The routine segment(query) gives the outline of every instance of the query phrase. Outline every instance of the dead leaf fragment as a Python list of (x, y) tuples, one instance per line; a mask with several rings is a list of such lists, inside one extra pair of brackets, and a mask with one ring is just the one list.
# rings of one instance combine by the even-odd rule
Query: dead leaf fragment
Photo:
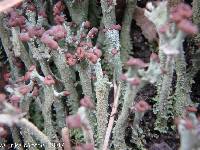
[(152, 22), (148, 20), (148, 19), (144, 14), (144, 10), (142, 8), (138, 7), (137, 8), (136, 6), (135, 11), (133, 15), (133, 19), (137, 22), (135, 23), (141, 28), (142, 32), (145, 37), (149, 42), (156, 41), (158, 40), (156, 28)]

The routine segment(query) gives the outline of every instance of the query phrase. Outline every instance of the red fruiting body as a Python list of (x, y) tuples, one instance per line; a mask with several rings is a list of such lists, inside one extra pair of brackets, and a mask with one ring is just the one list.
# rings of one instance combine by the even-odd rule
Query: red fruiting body
[(30, 93), (30, 88), (27, 86), (23, 86), (19, 88), (19, 92), (23, 95), (26, 95), (29, 91)]
[(81, 33), (80, 37), (81, 35), (81, 38), (85, 38), (87, 36), (85, 34)]
[(13, 64), (19, 68), (23, 68), (24, 66), (23, 62), (18, 58), (16, 57), (17, 58), (13, 58)]
[(185, 127), (188, 129), (193, 129), (194, 127), (191, 120), (187, 119), (185, 119)]
[(65, 96), (69, 96), (70, 94), (70, 92), (66, 91), (64, 91), (63, 94)]
[(97, 55), (96, 55), (93, 53), (89, 53), (91, 52), (87, 53), (86, 54), (86, 58), (94, 64), (96, 63), (98, 59)]
[(55, 82), (51, 75), (49, 75), (45, 77), (44, 80), (44, 84), (49, 86), (55, 84)]
[(79, 115), (70, 115), (66, 117), (66, 123), (68, 128), (81, 128), (82, 123), (81, 125), (81, 119)]
[(50, 34), (44, 33), (41, 38), (41, 43), (42, 41), (45, 45), (46, 44), (50, 42), (48, 41), (53, 39), (48, 35)]
[(34, 4), (33, 3), (29, 3), (26, 8), (26, 10), (31, 11), (32, 12), (36, 10), (36, 8)]
[(28, 33), (21, 33), (19, 34), (19, 38), (22, 42), (26, 42), (30, 40), (30, 37)]
[(86, 45), (86, 42), (82, 41), (79, 43), (80, 48), (81, 47), (82, 47)]
[(38, 15), (44, 17), (42, 18), (47, 18), (46, 12), (44, 10), (40, 10), (38, 13)]
[(9, 80), (11, 76), (11, 74), (9, 73), (4, 73), (3, 76), (4, 81), (9, 81)]
[(122, 74), (121, 73), (120, 78), (122, 81), (126, 81), (128, 77), (124, 74)]
[(84, 59), (85, 55), (85, 51), (83, 47), (78, 47), (76, 51), (77, 56), (80, 60)]
[(104, 34), (106, 32), (109, 30), (107, 29), (104, 29), (102, 30)]
[(77, 41), (77, 37), (75, 36), (74, 37), (73, 35), (72, 40), (74, 43)]
[(192, 24), (192, 22), (185, 19), (183, 20), (181, 20), (177, 25), (178, 28), (184, 32), (188, 34), (192, 34), (193, 35), (198, 33), (198, 27), (197, 26)]
[(54, 18), (54, 20), (55, 24), (59, 25), (63, 24), (65, 20), (64, 16), (56, 15)]
[(113, 0), (107, 0), (107, 2), (108, 6), (114, 5), (113, 4)]
[(57, 42), (53, 40), (49, 40), (49, 43), (48, 41), (47, 46), (51, 49), (58, 49), (58, 47), (59, 47)]
[(180, 118), (175, 117), (177, 118), (174, 119), (174, 123), (177, 127), (180, 122)]
[(191, 17), (192, 15), (192, 10), (190, 6), (186, 4), (182, 3), (177, 6), (171, 9), (171, 13), (170, 18), (176, 22), (177, 23), (184, 19), (187, 19)]
[(192, 9), (189, 5), (182, 3), (180, 3), (177, 7), (178, 11), (180, 14), (182, 16), (186, 18), (190, 18), (192, 15)]
[(140, 78), (137, 77), (133, 79), (128, 82), (133, 86), (139, 86), (141, 82)]
[(91, 23), (89, 21), (85, 21), (84, 24), (84, 28), (88, 29), (89, 28), (91, 27)]
[(69, 22), (69, 26), (72, 27), (76, 27), (78, 25), (76, 23), (72, 21), (73, 22)]
[(25, 17), (21, 15), (20, 16), (17, 12), (13, 11), (10, 13), (10, 17), (8, 22), (9, 26), (13, 27), (17, 27), (18, 26), (22, 28), (25, 24)]
[(160, 61), (158, 55), (156, 53), (152, 53), (150, 57), (151, 60), (159, 63)]
[(88, 42), (84, 44), (89, 48), (92, 48), (93, 46), (94, 45), (90, 42)]
[(159, 30), (160, 33), (165, 33), (169, 28), (170, 27), (168, 23), (166, 23), (166, 24), (160, 27)]
[(135, 111), (140, 112), (144, 112), (150, 109), (152, 107), (150, 105), (143, 100), (139, 101), (138, 103), (136, 103), (134, 107)]
[(75, 57), (70, 53), (66, 53), (65, 55), (66, 59), (70, 57)]
[(90, 79), (92, 80), (96, 80), (96, 78), (97, 80), (96, 75), (91, 75)]
[(57, 42), (52, 39), (48, 34), (43, 34), (43, 36), (41, 38), (41, 42), (42, 42), (47, 45), (50, 49), (58, 49), (59, 46)]
[(95, 37), (98, 32), (98, 29), (94, 27), (89, 31), (88, 36), (88, 37), (93, 38)]
[(31, 65), (31, 66), (28, 71), (31, 72), (36, 69), (36, 66), (35, 65)]
[(50, 34), (48, 35), (54, 36), (54, 40), (58, 40), (62, 39), (66, 37), (67, 33), (63, 26), (61, 25), (58, 25), (54, 26), (51, 28), (49, 32), (46, 32)]
[(0, 136), (1, 138), (5, 138), (8, 137), (8, 132), (1, 124), (0, 127)]
[(24, 75), (24, 80), (27, 81), (30, 79), (31, 73), (32, 72), (26, 72), (25, 77)]
[(64, 8), (64, 6), (61, 1), (60, 1), (56, 3), (53, 8), (53, 14), (54, 16), (59, 15), (60, 15)]
[(197, 108), (192, 106), (188, 106), (187, 108), (186, 106), (186, 110), (189, 112), (195, 112), (193, 113), (197, 112)]
[(18, 103), (20, 101), (20, 97), (15, 95), (12, 95), (10, 98), (11, 101), (15, 103)]
[(32, 94), (32, 96), (38, 96), (39, 94), (39, 89), (36, 85), (33, 89)]
[(72, 66), (76, 64), (77, 61), (75, 56), (69, 53), (66, 53), (65, 57), (68, 64), (68, 65)]
[(67, 62), (69, 66), (74, 66), (77, 62), (78, 61), (74, 58), (69, 58), (68, 57)]
[(0, 93), (0, 102), (1, 102), (5, 101), (6, 97), (6, 95), (2, 93)]
[(85, 97), (80, 100), (80, 105), (85, 107), (89, 109), (91, 109), (95, 108), (93, 103), (90, 97), (88, 96), (83, 96)]
[(111, 29), (120, 30), (121, 30), (121, 26), (119, 25), (112, 25)]
[(115, 48), (113, 48), (111, 52), (114, 56), (115, 55), (118, 53), (118, 50)]
[(134, 58), (132, 57), (125, 63), (129, 66), (134, 66), (139, 68), (143, 68), (147, 67), (147, 64), (142, 61), (142, 60), (138, 58)]
[(28, 29), (28, 33), (31, 38), (35, 37), (33, 36), (40, 37), (41, 37), (45, 31), (44, 28), (40, 27), (33, 26), (35, 27), (29, 27)]
[(178, 22), (179, 22), (183, 19), (181, 15), (179, 13), (175, 12), (171, 13), (170, 17), (173, 21)]

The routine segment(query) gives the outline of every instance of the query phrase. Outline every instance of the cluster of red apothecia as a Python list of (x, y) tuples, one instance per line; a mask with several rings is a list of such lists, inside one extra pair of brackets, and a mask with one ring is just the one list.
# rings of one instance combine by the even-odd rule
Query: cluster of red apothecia
[(197, 26), (193, 25), (191, 21), (188, 19), (192, 17), (192, 9), (189, 5), (182, 3), (176, 6), (177, 7), (172, 8), (170, 14), (171, 14), (170, 17), (177, 25), (178, 28), (186, 33), (190, 34), (194, 34), (198, 33), (198, 29)]
[[(190, 21), (190, 19), (192, 16), (192, 9), (189, 5), (182, 3), (181, 3), (175, 7), (171, 8), (170, 13), (170, 17), (171, 21), (175, 22), (178, 28), (184, 32), (188, 34), (189, 34), (193, 35), (198, 33), (198, 27), (191, 22), (193, 21)], [(166, 25), (162, 27), (161, 26), (160, 32), (165, 32), (168, 27), (168, 24)]]
[(53, 10), (54, 20), (55, 24), (63, 24), (63, 23), (65, 20), (64, 16), (61, 14), (64, 9), (64, 6), (60, 0), (59, 2), (58, 2), (54, 5)]
[[(33, 96), (38, 96), (39, 94), (39, 89), (40, 87), (34, 79), (31, 79), (31, 77), (33, 73), (33, 71), (36, 71), (36, 66), (32, 65), (29, 69), (24, 76), (19, 77), (16, 81), (16, 84), (12, 84), (11, 78), (11, 74), (9, 73), (5, 73), (3, 77), (4, 77), (4, 79), (8, 84), (7, 83), (6, 87), (9, 87), (15, 90), (21, 94), (22, 95), (16, 94), (12, 94), (9, 98), (11, 104), (17, 108), (18, 108), (21, 97), (28, 94), (29, 93)], [(55, 81), (51, 75), (46, 75), (48, 76), (43, 77), (43, 84), (49, 86), (51, 86), (55, 84)], [(71, 94), (67, 91), (60, 92), (61, 96), (68, 96)], [(25, 81), (30, 81), (28, 80), (32, 80), (33, 83), (34, 81), (34, 85), (32, 86), (27, 85), (26, 86)]]
[[(96, 63), (99, 58), (100, 58), (102, 54), (101, 50), (96, 47), (94, 48), (90, 48), (89, 50), (85, 50), (85, 47), (79, 47), (76, 49), (76, 53), (74, 55), (70, 53), (66, 53), (66, 55), (65, 55), (68, 65), (72, 66), (76, 64), (79, 61), (85, 59), (87, 59), (94, 64)], [(87, 47), (87, 43), (83, 43), (86, 45)]]
[[(53, 10), (54, 21), (56, 25), (45, 31), (45, 29), (44, 28), (40, 26), (36, 26), (26, 25), (26, 18), (21, 14), (13, 9), (12, 10), (9, 14), (10, 14), (9, 22), (8, 23), (10, 27), (20, 27), (21, 32), (19, 35), (20, 40), (23, 42), (27, 42), (31, 40), (31, 38), (39, 38), (43, 44), (44, 43), (47, 46), (52, 50), (55, 50), (59, 48), (58, 41), (65, 38), (67, 36), (67, 32), (63, 26), (62, 25), (65, 19), (63, 14), (61, 13), (64, 9), (64, 4), (60, 1), (54, 5)], [(102, 54), (99, 48), (95, 47), (93, 47), (91, 42), (86, 42), (80, 41), (80, 42), (77, 49), (76, 50), (75, 54), (73, 54), (67, 53), (66, 55), (67, 63), (70, 65), (74, 65), (81, 60), (86, 59), (95, 64)], [(81, 35), (81, 39), (87, 37), (92, 39), (96, 36), (98, 32), (97, 28), (93, 27), (93, 28), (89, 30), (88, 34), (86, 35), (82, 33)], [(26, 4), (25, 10), (28, 11), (34, 11), (37, 9), (36, 8), (33, 3), (29, 0)], [(103, 32), (107, 32), (109, 30), (121, 30), (121, 26), (119, 25), (112, 25), (111, 27), (107, 29), (103, 29)], [(46, 18), (47, 16), (44, 10), (39, 10), (38, 15), (42, 17)], [(84, 28), (88, 30), (91, 26), (91, 25), (89, 21), (85, 21), (84, 24)], [(114, 55), (118, 53), (117, 49), (113, 48), (112, 53)], [(72, 39), (73, 42), (76, 42), (77, 40), (76, 36), (73, 36)], [(21, 4), (14, 8), (20, 8), (20, 10), (23, 6)], [(73, 22), (70, 26), (74, 26)]]

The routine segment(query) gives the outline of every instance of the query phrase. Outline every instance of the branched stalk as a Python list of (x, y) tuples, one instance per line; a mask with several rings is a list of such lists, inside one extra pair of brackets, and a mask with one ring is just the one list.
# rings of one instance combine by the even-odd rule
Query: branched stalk
[[(113, 136), (114, 136), (113, 144), (114, 142), (115, 149), (119, 150), (123, 150), (127, 148), (124, 137), (125, 135), (125, 130), (127, 126), (127, 122), (129, 114), (129, 110), (132, 105), (133, 102), (135, 98), (137, 93), (141, 87), (133, 86), (129, 83), (127, 83), (126, 88), (126, 92), (124, 96), (124, 100), (122, 110), (120, 115), (116, 123), (116, 127), (115, 125)], [(129, 68), (128, 75), (129, 76), (133, 76), (136, 72), (130, 69)]]
[[(108, 59), (111, 66), (112, 69), (113, 67), (113, 75), (117, 82), (118, 80), (119, 82), (119, 78), (122, 72), (122, 64), (120, 58), (120, 52), (119, 52), (113, 56), (112, 51), (114, 49), (120, 50), (119, 32), (120, 31), (118, 31), (114, 29), (109, 30), (112, 26), (116, 24), (115, 8), (115, 4), (109, 5), (107, 0), (101, 0), (101, 4), (103, 16), (102, 20), (104, 25), (106, 29), (108, 29), (105, 34), (106, 40), (105, 42), (108, 47), (106, 52), (108, 55)], [(114, 4), (114, 1), (113, 2)]]
[(61, 79), (65, 88), (69, 93), (70, 91), (70, 95), (68, 97), (68, 102), (70, 106), (72, 111), (71, 113), (75, 113), (78, 109), (79, 105), (78, 94), (75, 88), (74, 84), (75, 80), (74, 82), (73, 70), (67, 65), (64, 54), (60, 54), (60, 53), (55, 51), (55, 52), (52, 53), (53, 59), (55, 64), (58, 69), (59, 73), (61, 77)]

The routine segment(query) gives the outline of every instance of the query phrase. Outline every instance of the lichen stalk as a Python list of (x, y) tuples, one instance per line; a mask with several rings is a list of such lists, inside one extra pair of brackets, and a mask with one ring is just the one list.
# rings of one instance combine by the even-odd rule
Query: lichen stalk
[(68, 101), (72, 111), (71, 112), (71, 113), (75, 113), (78, 109), (79, 105), (78, 94), (75, 88), (74, 82), (75, 83), (73, 75), (73, 70), (67, 65), (64, 54), (60, 54), (60, 53), (55, 51), (55, 52), (52, 53), (52, 56), (55, 64), (58, 69), (59, 73), (61, 77), (61, 79), (65, 88), (69, 93), (70, 91), (70, 95), (68, 97)]
[[(193, 14), (192, 19), (195, 25), (196, 24), (199, 28), (200, 24), (200, 1), (196, 0), (193, 0), (192, 4), (192, 8)], [(191, 79), (193, 78), (200, 68), (199, 65), (199, 59), (195, 57), (198, 56), (200, 52), (200, 48), (198, 47), (199, 48), (192, 49), (192, 54), (193, 52), (192, 59), (193, 67), (191, 72), (193, 75), (192, 74)], [(198, 34), (192, 39), (194, 42), (196, 46), (197, 44), (197, 47), (200, 41), (200, 33), (196, 33)]]
[(47, 136), (43, 133), (34, 125), (26, 119), (22, 118), (17, 124), (19, 127), (23, 129), (24, 128), (28, 129), (30, 132), (28, 132), (32, 134), (31, 135), (35, 137), (35, 138), (41, 142), (41, 144), (44, 144), (46, 150), (48, 149), (49, 150), (55, 150), (55, 147), (52, 146), (51, 142)]
[(51, 108), (54, 101), (54, 96), (52, 90), (52, 88), (50, 87), (45, 86), (44, 89), (44, 97), (45, 97), (44, 101), (42, 105), (43, 105), (42, 113), (44, 118), (44, 126), (49, 128), (45, 128), (45, 132), (47, 136), (51, 139), (52, 142), (58, 142), (58, 138), (57, 138), (55, 130), (52, 123)]
[(30, 60), (32, 59), (30, 58), (28, 53), (23, 44), (19, 38), (18, 36), (19, 32), (19, 28), (15, 27), (12, 27), (11, 32), (12, 30), (12, 38), (13, 48), (15, 56), (16, 57), (20, 57), (21, 59), (24, 63), (27, 69), (28, 68), (34, 63)]
[(82, 127), (81, 127), (83, 132), (84, 138), (86, 143), (89, 143), (94, 145), (94, 140), (93, 136), (94, 136), (92, 129), (92, 128), (88, 119), (87, 113), (87, 109), (86, 108), (81, 106), (78, 110), (77, 114), (79, 115), (81, 119)]
[[(15, 66), (13, 62), (14, 58), (14, 55), (12, 51), (11, 52), (12, 48), (12, 41), (10, 39), (10, 34), (8, 30), (4, 27), (3, 21), (1, 21), (0, 24), (0, 30), (1, 34), (0, 35), (3, 46), (5, 51), (8, 58), (9, 64), (11, 68), (11, 70), (12, 78), (15, 79), (17, 77), (19, 77), (19, 69)], [(4, 15), (2, 14), (0, 14), (0, 19), (2, 20), (4, 19)]]
[(186, 64), (185, 57), (183, 49), (183, 47), (180, 48), (180, 53), (178, 55), (175, 59), (175, 66), (177, 78), (176, 89), (174, 94), (175, 98), (175, 116), (182, 116), (185, 108), (188, 105), (193, 104), (190, 102), (189, 104), (190, 96), (190, 84), (188, 82), (188, 78), (186, 74)]
[[(119, 81), (119, 78), (122, 72), (122, 64), (120, 58), (120, 44), (119, 35), (119, 31), (115, 29), (112, 29), (112, 25), (114, 25), (116, 24), (115, 7), (114, 1), (112, 2), (113, 4), (109, 6), (109, 5), (107, 0), (101, 0), (101, 4), (103, 16), (102, 20), (104, 25), (107, 30), (105, 34), (106, 40), (105, 42), (107, 46), (107, 50), (106, 52), (108, 55), (108, 59), (111, 66), (112, 69), (113, 67), (113, 74), (116, 81)], [(119, 52), (113, 56), (112, 51), (113, 49), (117, 49)]]
[(93, 91), (92, 87), (91, 76), (91, 68), (89, 64), (83, 64), (85, 63), (78, 65), (77, 66), (77, 70), (78, 70), (81, 83), (82, 86), (83, 94), (89, 96), (94, 101)]
[(161, 132), (166, 132), (167, 128), (168, 110), (168, 108), (170, 104), (168, 100), (169, 94), (170, 96), (172, 80), (173, 76), (173, 66), (174, 62), (173, 58), (168, 57), (167, 61), (166, 66), (167, 73), (163, 76), (163, 79), (161, 89), (159, 93), (158, 92), (159, 97), (157, 111), (158, 111), (157, 116), (156, 125), (155, 129), (160, 131)]
[[(126, 93), (125, 93), (123, 105), (121, 113), (116, 123), (113, 133), (114, 138), (113, 141), (115, 148), (115, 149), (122, 150), (126, 149), (127, 146), (126, 145), (124, 137), (125, 135), (125, 130), (127, 126), (127, 120), (128, 120), (130, 105), (131, 107), (136, 95), (140, 88), (136, 86), (133, 86), (129, 83), (127, 83), (126, 88)], [(134, 71), (130, 68), (129, 67), (128, 76), (131, 76), (135, 74), (136, 73), (134, 69)]]
[(97, 79), (96, 83), (95, 84), (95, 89), (97, 102), (96, 106), (97, 122), (97, 126), (98, 142), (100, 147), (102, 147), (103, 142), (106, 132), (106, 128), (108, 121), (108, 97), (110, 89), (109, 83), (108, 82), (108, 78), (105, 76), (103, 76), (103, 72), (102, 71), (100, 62), (98, 61), (95, 65), (95, 71)]
[(78, 25), (80, 25), (80, 23), (86, 20), (87, 20), (88, 14), (88, 12), (89, 0), (85, 0), (80, 2), (73, 2), (66, 0), (64, 0), (64, 1), (68, 8), (73, 21)]
[(135, 0), (128, 0), (126, 3), (126, 8), (124, 14), (123, 22), (122, 23), (122, 27), (120, 35), (121, 52), (121, 58), (122, 62), (126, 62), (128, 59), (128, 57), (132, 49), (132, 44), (130, 35), (132, 19), (134, 17), (132, 17), (134, 12), (137, 1)]

